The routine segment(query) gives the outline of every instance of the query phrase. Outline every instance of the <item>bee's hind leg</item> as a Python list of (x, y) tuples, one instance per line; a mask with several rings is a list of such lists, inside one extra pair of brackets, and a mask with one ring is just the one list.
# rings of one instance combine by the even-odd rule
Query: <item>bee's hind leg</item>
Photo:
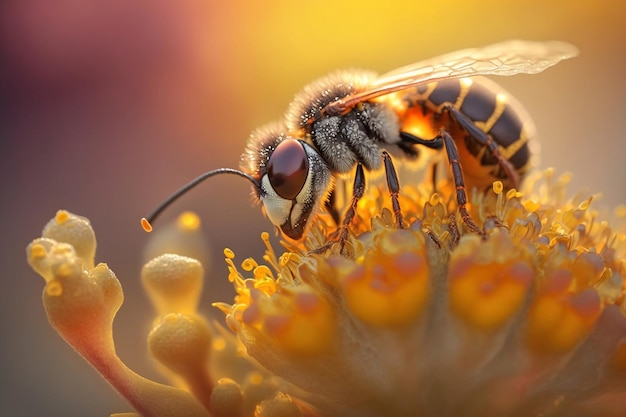
[(472, 136), (479, 143), (485, 146), (501, 167), (514, 188), (519, 189), (521, 180), (512, 163), (501, 154), (497, 144), (494, 140), (481, 130), (465, 115), (457, 109), (452, 106), (446, 106), (445, 110), (449, 112), (450, 116)]
[(452, 171), (456, 192), (457, 205), (463, 221), (470, 231), (484, 237), (485, 235), (479, 226), (473, 220), (467, 209), (467, 194), (463, 176), (463, 173), (459, 158), (458, 151), (453, 139), (447, 131), (442, 129), (437, 137), (444, 141), (448, 160)]
[(430, 140), (425, 140), (415, 136), (407, 132), (401, 132), (400, 135), (403, 142), (418, 145), (426, 146), (430, 148), (439, 150), (445, 148), (449, 165), (451, 166), (452, 176), (455, 185), (457, 205), (463, 221), (469, 230), (483, 237), (484, 233), (481, 229), (474, 221), (468, 211), (467, 206), (468, 202), (466, 189), (464, 181), (463, 172), (459, 158), (458, 150), (455, 144), (454, 140), (446, 130), (442, 129), (436, 137)]

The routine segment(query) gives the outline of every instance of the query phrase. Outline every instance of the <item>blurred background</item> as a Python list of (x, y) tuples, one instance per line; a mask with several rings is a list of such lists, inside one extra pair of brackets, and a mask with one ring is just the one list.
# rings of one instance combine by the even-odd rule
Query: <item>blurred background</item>
[[(306, 83), (334, 69), (359, 66), (381, 72), (447, 52), (513, 38), (568, 41), (580, 47), (580, 56), (538, 75), (497, 79), (530, 110), (542, 139), (542, 166), (575, 173), (571, 193), (582, 189), (603, 194), (595, 206), (610, 208), (626, 202), (625, 130), (626, 4), (618, 0), (589, 2), (527, 0), (523, 2), (489, 1), (352, 1), (320, 0), (313, 2), (274, 1), (178, 2), (67, 0), (7, 0), (0, 5), (1, 112), (0, 117), (0, 332), (0, 416), (106, 416), (114, 412), (130, 411), (130, 407), (73, 352), (48, 325), (41, 303), (42, 280), (26, 265), (24, 249), (60, 207), (90, 218), (98, 239), (97, 261), (107, 262), (124, 285), (126, 300), (117, 316), (114, 328), (119, 355), (137, 372), (158, 379), (147, 357), (145, 340), (153, 315), (138, 278), (146, 238), (137, 221), (172, 191), (204, 171), (224, 166), (236, 167), (250, 130), (280, 116), (295, 93)], [(263, 253), (259, 233), (272, 230), (258, 208), (251, 206), (249, 183), (226, 175), (211, 181), (184, 197), (163, 216), (163, 224), (186, 208), (199, 212), (212, 246), (202, 310), (219, 317), (209, 305), (214, 301), (233, 301), (222, 256), (223, 247), (233, 248), (239, 260)]]

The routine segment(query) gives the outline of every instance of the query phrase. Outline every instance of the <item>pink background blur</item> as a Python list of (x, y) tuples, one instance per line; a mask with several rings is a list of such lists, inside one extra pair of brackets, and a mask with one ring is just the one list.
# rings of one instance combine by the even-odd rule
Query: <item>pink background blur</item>
[[(24, 248), (60, 207), (90, 218), (98, 236), (97, 261), (107, 262), (124, 285), (126, 300), (114, 323), (119, 354), (136, 371), (158, 379), (146, 356), (145, 336), (153, 316), (138, 279), (145, 236), (137, 221), (173, 190), (205, 170), (236, 165), (249, 133), (254, 127), (279, 117), (296, 91), (311, 80), (339, 67), (365, 67), (381, 72), (442, 53), (512, 38), (568, 41), (580, 47), (581, 55), (542, 74), (496, 80), (527, 106), (542, 137), (542, 166), (575, 173), (571, 193), (585, 188), (604, 195), (595, 207), (612, 207), (626, 202), (626, 137), (624, 69), (626, 65), (626, 6), (620, 1), (573, 2), (569, 1), (348, 1), (324, 0), (313, 2), (271, 1), (183, 1), (7, 0), (0, 5), (0, 56), (3, 91), (0, 119), (0, 283), (0, 334), (0, 416), (103, 416), (131, 409), (48, 326), (41, 303), (42, 280), (26, 265)], [(174, 217), (185, 208), (198, 211), (213, 247), (203, 304), (204, 312), (212, 312), (211, 301), (232, 301), (221, 252), (224, 246), (232, 248), (240, 259), (261, 254), (260, 231), (271, 231), (269, 222), (250, 203), (248, 182), (226, 176), (209, 182), (180, 200), (161, 220)]]

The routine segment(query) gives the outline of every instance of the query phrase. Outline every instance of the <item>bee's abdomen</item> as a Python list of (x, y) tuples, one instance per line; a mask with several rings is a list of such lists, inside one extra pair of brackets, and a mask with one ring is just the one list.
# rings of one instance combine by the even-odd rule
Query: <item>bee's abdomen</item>
[[(530, 154), (528, 143), (534, 133), (534, 126), (519, 103), (496, 84), (482, 77), (445, 80), (428, 84), (407, 93), (405, 98), (409, 106), (408, 112), (415, 111), (421, 112), (423, 117), (431, 122), (430, 131), (435, 132), (442, 128), (448, 130), (454, 138), (462, 157), (466, 155), (463, 165), (464, 171), (471, 176), (477, 177), (487, 175), (486, 181), (506, 178), (497, 161), (484, 145), (475, 140), (468, 131), (444, 115), (444, 108), (449, 105), (457, 109), (472, 122), (474, 126), (484, 132), (497, 144), (501, 154), (510, 162), (519, 174), (523, 175), (529, 166)], [(469, 155), (475, 161), (466, 161)]]

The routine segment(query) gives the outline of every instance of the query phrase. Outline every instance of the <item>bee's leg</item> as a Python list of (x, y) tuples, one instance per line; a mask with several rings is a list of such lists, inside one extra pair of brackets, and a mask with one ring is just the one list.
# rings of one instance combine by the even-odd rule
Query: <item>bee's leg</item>
[(385, 169), (386, 178), (389, 191), (391, 195), (393, 209), (397, 228), (401, 229), (405, 228), (403, 220), (400, 206), (398, 198), (398, 195), (400, 187), (396, 171), (390, 156), (386, 151), (382, 152)]
[(469, 133), (469, 135), (481, 144), (485, 146), (504, 171), (511, 182), (512, 186), (518, 190), (520, 187), (520, 178), (510, 161), (503, 157), (498, 148), (498, 145), (484, 132), (475, 125), (468, 117), (452, 106), (449, 105), (444, 108), (452, 118), (464, 129)]
[(445, 144), (445, 147), (448, 159), (451, 166), (456, 192), (456, 197), (459, 210), (463, 221), (470, 230), (471, 231), (482, 236), (484, 234), (478, 225), (473, 220), (467, 210), (467, 195), (462, 170), (459, 159), (458, 151), (453, 139), (447, 131), (442, 129), (437, 137), (441, 139)]

